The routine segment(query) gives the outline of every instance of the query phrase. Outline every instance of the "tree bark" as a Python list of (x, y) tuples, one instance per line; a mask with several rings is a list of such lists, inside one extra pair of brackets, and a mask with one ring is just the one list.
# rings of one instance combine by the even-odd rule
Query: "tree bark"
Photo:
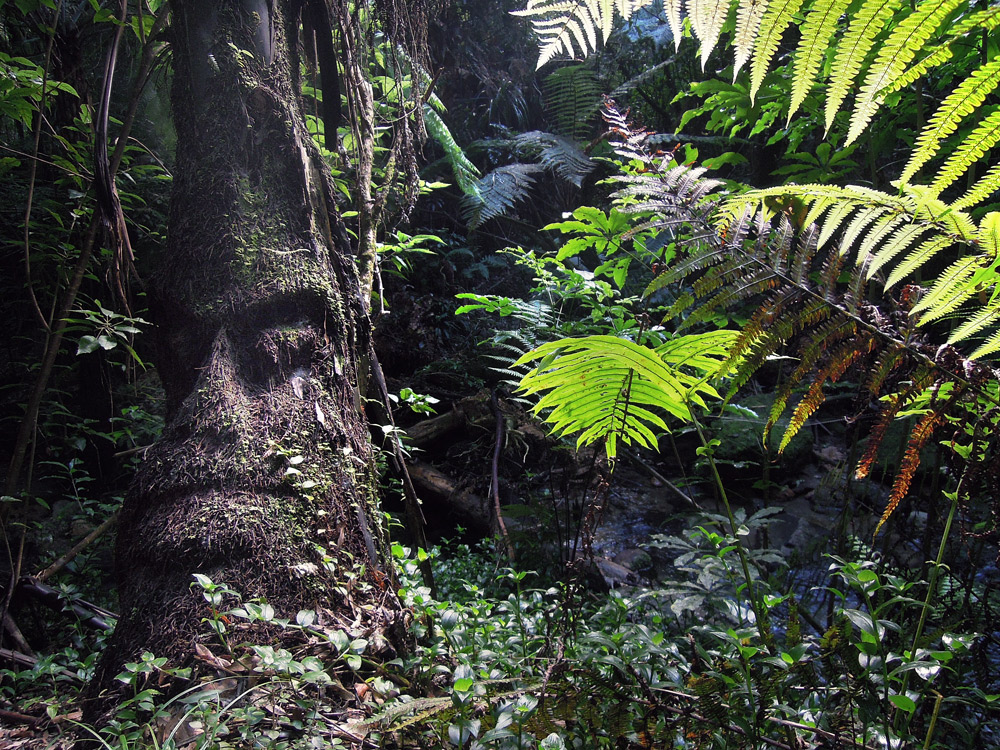
[[(368, 328), (347, 236), (335, 208), (330, 174), (306, 130), (299, 92), (298, 24), (292, 0), (173, 0), (174, 110), (178, 142), (167, 251), (151, 281), (150, 301), (159, 336), (158, 368), (168, 401), (168, 425), (160, 442), (149, 451), (122, 508), (116, 553), (121, 616), (91, 691), (112, 687), (122, 664), (147, 649), (179, 666), (193, 664), (194, 644), (216, 638), (203, 622), (207, 604), (191, 586), (195, 572), (231, 586), (246, 598), (265, 597), (281, 615), (293, 617), (298, 609), (332, 610), (386, 631), (391, 643), (403, 622), (387, 562), (387, 541), (376, 499), (372, 454), (357, 391), (356, 353), (368, 351)], [(364, 585), (343, 596), (345, 574), (362, 570)], [(274, 633), (260, 631), (250, 638), (273, 639)]]

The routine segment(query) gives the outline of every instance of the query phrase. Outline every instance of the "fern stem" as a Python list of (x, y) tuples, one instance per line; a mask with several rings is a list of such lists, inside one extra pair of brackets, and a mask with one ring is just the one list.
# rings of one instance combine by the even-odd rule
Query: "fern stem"
[(691, 412), (692, 423), (695, 428), (702, 446), (704, 455), (707, 459), (712, 473), (713, 479), (726, 512), (733, 541), (739, 557), (743, 576), (746, 584), (750, 605), (755, 617), (755, 623), (763, 645), (771, 650), (767, 631), (763, 624), (762, 613), (750, 572), (749, 562), (743, 544), (740, 539), (736, 522), (726, 490), (714, 458), (714, 449), (707, 440), (693, 406)]
[[(943, 493), (952, 501), (939, 544), (937, 556), (930, 572), (927, 590), (916, 629), (912, 641), (909, 658), (911, 660), (915, 659), (916, 654), (932, 604), (932, 600), (937, 590), (938, 579), (951, 527), (956, 514), (960, 495), (965, 474), (963, 474), (954, 493)], [(900, 695), (905, 695), (912, 671), (906, 671), (903, 676), (900, 691)], [(895, 726), (898, 730), (904, 712), (896, 708)], [(908, 727), (913, 714), (906, 714), (906, 726)]]

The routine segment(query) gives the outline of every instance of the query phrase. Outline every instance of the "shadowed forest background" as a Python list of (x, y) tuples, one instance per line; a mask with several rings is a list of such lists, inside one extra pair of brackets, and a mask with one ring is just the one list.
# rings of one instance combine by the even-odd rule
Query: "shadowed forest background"
[(0, 524), (0, 746), (7, 748), (910, 748), (1000, 748), (1000, 444), (1000, 164), (1000, 5), (976, 0), (575, 0), (19, 0), (0, 2), (0, 308), (7, 327), (0, 350)]

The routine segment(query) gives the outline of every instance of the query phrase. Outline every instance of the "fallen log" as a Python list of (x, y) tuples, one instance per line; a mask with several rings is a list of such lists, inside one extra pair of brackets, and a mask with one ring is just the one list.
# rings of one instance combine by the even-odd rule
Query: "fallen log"
[(491, 516), (487, 502), (473, 492), (462, 488), (455, 480), (428, 464), (414, 461), (408, 463), (409, 474), (414, 484), (421, 490), (435, 496), (451, 509), (461, 520), (461, 524), (481, 533), (488, 534), (492, 532)]

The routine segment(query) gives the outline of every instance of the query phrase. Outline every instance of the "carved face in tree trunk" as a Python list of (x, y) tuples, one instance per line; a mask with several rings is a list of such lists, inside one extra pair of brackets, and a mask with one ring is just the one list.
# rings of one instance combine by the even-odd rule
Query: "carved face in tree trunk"
[[(357, 395), (356, 352), (368, 352), (356, 277), (331, 196), (329, 175), (305, 129), (298, 93), (297, 21), (288, 16), (288, 2), (257, 0), (176, 0), (172, 3), (175, 76), (173, 102), (179, 146), (166, 254), (149, 283), (161, 347), (158, 366), (168, 396), (168, 426), (162, 440), (150, 450), (123, 509), (117, 548), (122, 618), (103, 666), (103, 680), (115, 674), (122, 661), (145, 649), (183, 661), (191, 653), (193, 640), (211, 638), (201, 620), (207, 612), (200, 594), (189, 589), (195, 572), (225, 583), (249, 597), (266, 597), (281, 614), (294, 617), (297, 608), (349, 609), (360, 602), (395, 605), (377, 572), (385, 541), (376, 507), (366, 426)], [(370, 589), (345, 596), (333, 589), (364, 564)]]

